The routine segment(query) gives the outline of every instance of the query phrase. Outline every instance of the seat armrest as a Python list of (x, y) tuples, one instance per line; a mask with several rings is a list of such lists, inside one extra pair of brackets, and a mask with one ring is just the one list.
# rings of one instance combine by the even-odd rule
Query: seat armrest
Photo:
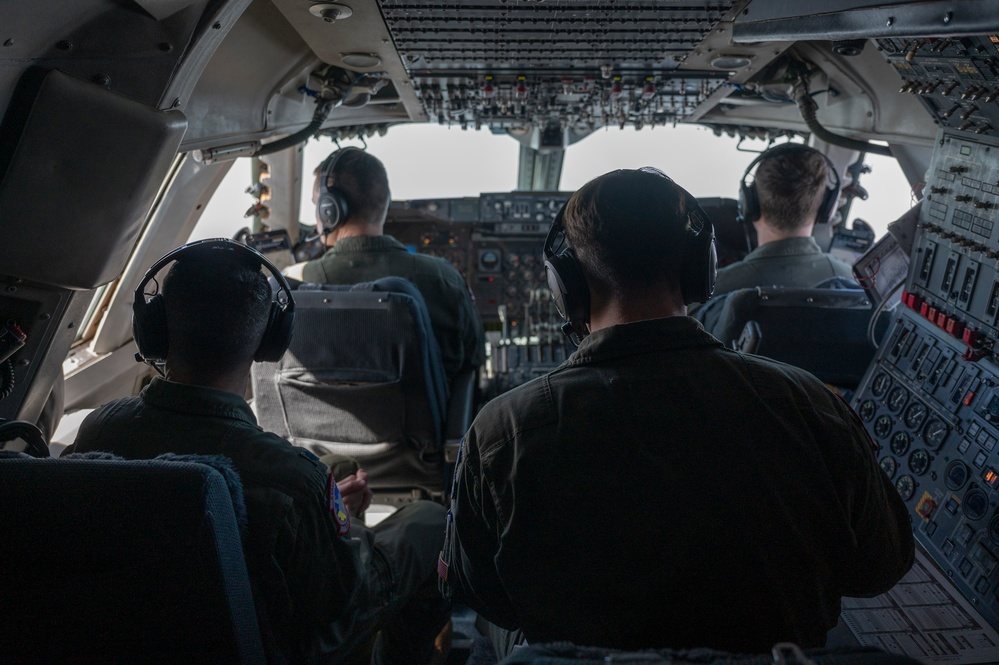
[(460, 371), (454, 378), (450, 387), (450, 393), (447, 406), (447, 413), (444, 434), (445, 442), (460, 441), (469, 427), (472, 419), (474, 393), (477, 376), (477, 369), (471, 368)]

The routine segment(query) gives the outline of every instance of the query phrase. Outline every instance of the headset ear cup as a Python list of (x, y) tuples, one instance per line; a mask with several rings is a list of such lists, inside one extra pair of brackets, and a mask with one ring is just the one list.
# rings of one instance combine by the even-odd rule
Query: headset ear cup
[(684, 249), (683, 265), (681, 271), (681, 292), (685, 305), (697, 302), (706, 302), (713, 293), (717, 275), (717, 253), (715, 237), (713, 227), (705, 216), (701, 216), (706, 224), (699, 233), (688, 236), (687, 245)]
[(343, 195), (335, 189), (331, 189), (321, 194), (317, 203), (317, 215), (323, 228), (323, 232), (327, 233), (331, 232), (340, 226), (347, 219), (348, 211), (346, 201)]
[(839, 188), (827, 187), (824, 194), (816, 215), (815, 223), (820, 224), (831, 222), (831, 216), (839, 199)]
[(168, 349), (168, 332), (166, 312), (162, 295), (157, 294), (147, 302), (140, 296), (133, 301), (133, 313), (132, 322), (133, 336), (140, 354), (146, 361), (162, 361), (167, 357)]
[(758, 193), (755, 183), (745, 183), (745, 174), (740, 184), (739, 201), (739, 205), (738, 209), (740, 218), (743, 223), (751, 224), (759, 219), (760, 215), (760, 207)]
[(566, 248), (556, 254), (548, 255), (545, 259), (545, 267), (548, 284), (557, 310), (561, 317), (570, 323), (574, 332), (585, 335), (590, 314), (590, 301), (588, 285), (572, 248)]
[(276, 362), (281, 359), (290, 344), (294, 329), (295, 313), (293, 309), (289, 311), (284, 310), (279, 303), (275, 301), (271, 305), (267, 323), (259, 345), (254, 355), (254, 360), (258, 362)]

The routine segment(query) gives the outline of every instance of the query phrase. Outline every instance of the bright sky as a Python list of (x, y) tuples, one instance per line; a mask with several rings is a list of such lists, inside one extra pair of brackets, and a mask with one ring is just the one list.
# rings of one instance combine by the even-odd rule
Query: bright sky
[[(574, 190), (592, 178), (618, 168), (658, 167), (696, 196), (737, 198), (738, 184), (747, 165), (765, 145), (760, 141), (747, 142), (743, 147), (755, 152), (738, 151), (736, 139), (725, 136), (717, 137), (709, 130), (692, 125), (641, 130), (612, 128), (600, 130), (567, 148), (560, 189)], [(475, 196), (485, 192), (509, 192), (516, 188), (519, 142), (508, 136), (431, 124), (395, 126), (384, 136), (367, 139), (368, 149), (386, 165), (394, 200)], [(880, 238), (889, 224), (912, 205), (908, 184), (894, 159), (868, 155), (865, 162), (873, 168), (860, 182), (870, 193), (869, 201), (854, 201), (850, 220), (860, 217), (872, 225)], [(232, 235), (247, 222), (241, 217), (254, 200), (243, 192), (250, 182), (249, 159), (242, 159), (234, 166), (207, 208), (192, 238)], [(329, 139), (310, 141), (305, 150), (305, 174), (309, 174), (336, 147)], [(302, 222), (314, 223), (311, 202), (311, 179), (308, 175), (303, 193)], [(341, 144), (363, 146), (359, 140)]]

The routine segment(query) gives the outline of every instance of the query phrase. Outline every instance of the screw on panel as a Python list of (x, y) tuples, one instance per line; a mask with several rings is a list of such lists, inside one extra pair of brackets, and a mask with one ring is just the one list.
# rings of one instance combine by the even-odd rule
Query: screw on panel
[(943, 19), (943, 23), (945, 24), (949, 24), (952, 20), (953, 12), (949, 11), (944, 15)]
[(212, 27), (213, 27), (213, 29), (217, 30), (221, 29), (222, 25), (220, 22), (216, 22)]
[(886, 23), (886, 27), (890, 27), (889, 28), (893, 26), (895, 21), (895, 17), (891, 16), (887, 19)]
[(99, 74), (93, 77), (92, 80), (95, 83), (104, 87), (110, 87), (110, 79), (107, 75)]
[(73, 43), (67, 40), (63, 40), (56, 44), (57, 48), (64, 51), (71, 51), (74, 47)]

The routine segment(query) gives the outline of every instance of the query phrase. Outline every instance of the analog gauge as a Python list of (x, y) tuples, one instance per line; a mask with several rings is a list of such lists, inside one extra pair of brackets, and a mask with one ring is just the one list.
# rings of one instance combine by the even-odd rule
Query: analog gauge
[(926, 450), (918, 449), (913, 451), (908, 460), (908, 466), (912, 473), (918, 476), (923, 474), (928, 470), (931, 460), (929, 453)]
[(870, 422), (876, 411), (876, 406), (873, 400), (867, 399), (859, 406), (859, 414), (864, 422)]
[(913, 401), (906, 410), (904, 414), (904, 422), (907, 427), (913, 430), (918, 430), (925, 418), (927, 413), (927, 409), (925, 405), (918, 401)]
[(902, 475), (895, 483), (895, 487), (904, 502), (912, 498), (915, 491), (916, 483), (912, 476), (906, 475)]
[(500, 256), (495, 250), (485, 250), (480, 255), (480, 265), (482, 269), (489, 271), (495, 270), (500, 265)]
[(882, 397), (887, 391), (891, 384), (891, 379), (888, 374), (882, 372), (877, 375), (872, 383), (871, 389), (872, 393), (875, 397)]
[(999, 515), (996, 515), (990, 520), (988, 532), (989, 538), (993, 544), (999, 546)]
[(889, 479), (894, 477), (898, 469), (898, 465), (895, 459), (889, 456), (886, 456), (880, 460), (880, 466), (883, 471), (888, 477)]
[(876, 421), (874, 427), (874, 432), (878, 438), (882, 439), (886, 438), (892, 429), (893, 419), (887, 415), (881, 415)]
[(942, 421), (933, 417), (927, 424), (924, 430), (923, 437), (927, 447), (932, 450), (936, 451), (942, 446), (949, 432), (948, 426)]
[(908, 392), (903, 386), (897, 386), (892, 389), (887, 398), (887, 406), (890, 411), (897, 412), (901, 410), (908, 398)]
[(904, 455), (908, 450), (911, 443), (911, 438), (905, 431), (898, 431), (891, 437), (890, 444), (890, 448), (893, 453), (898, 456)]
[(944, 475), (947, 488), (953, 491), (961, 489), (967, 481), (969, 476), (969, 469), (961, 460), (954, 460), (946, 467)]
[(978, 488), (973, 488), (968, 490), (962, 502), (962, 508), (965, 515), (972, 520), (978, 520), (985, 516), (989, 508), (989, 501), (988, 497), (984, 491)]

